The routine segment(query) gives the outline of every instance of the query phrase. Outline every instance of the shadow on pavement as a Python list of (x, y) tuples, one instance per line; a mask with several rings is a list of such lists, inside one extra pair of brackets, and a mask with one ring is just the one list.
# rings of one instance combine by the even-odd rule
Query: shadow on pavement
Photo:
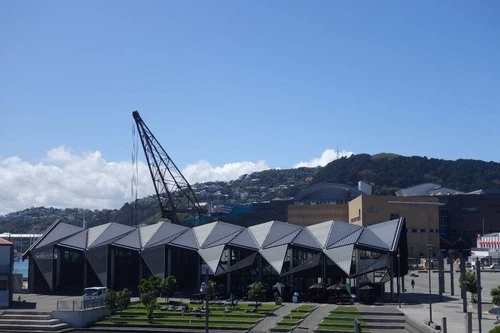
[(36, 309), (36, 303), (32, 302), (20, 301), (13, 301), (10, 306), (9, 309)]

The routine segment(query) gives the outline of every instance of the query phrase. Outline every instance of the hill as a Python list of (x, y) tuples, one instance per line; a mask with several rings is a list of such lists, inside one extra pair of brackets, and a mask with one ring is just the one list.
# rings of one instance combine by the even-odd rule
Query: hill
[[(310, 185), (326, 182), (336, 182), (356, 187), (360, 180), (372, 185), (375, 195), (394, 195), (396, 190), (423, 183), (430, 182), (465, 192), (481, 189), (500, 188), (500, 163), (461, 159), (454, 161), (415, 156), (407, 157), (394, 154), (383, 153), (374, 155), (360, 154), (333, 161), (324, 167), (291, 169), (280, 170), (276, 169), (263, 171), (241, 176), (236, 180), (228, 182), (213, 182), (199, 183), (192, 185), (200, 202), (204, 202), (213, 207), (229, 202), (248, 205), (277, 199), (292, 198), (301, 190)], [(153, 195), (139, 200), (135, 203), (136, 211), (131, 203), (126, 203), (119, 209), (91, 210), (75, 208), (60, 209), (40, 207), (27, 209), (0, 217), (0, 232), (23, 233), (41, 233), (55, 220), (61, 218), (67, 223), (81, 225), (84, 217), (89, 227), (111, 222), (130, 224), (134, 221), (138, 224), (153, 224), (159, 217), (158, 203)]]

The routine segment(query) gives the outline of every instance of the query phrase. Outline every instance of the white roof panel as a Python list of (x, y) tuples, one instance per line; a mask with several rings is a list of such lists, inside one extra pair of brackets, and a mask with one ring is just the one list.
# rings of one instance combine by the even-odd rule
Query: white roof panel
[(252, 226), (248, 228), (253, 237), (257, 243), (258, 246), (261, 247), (272, 226), (275, 222), (276, 221), (271, 221)]
[(354, 245), (353, 244), (341, 247), (332, 249), (326, 249), (322, 251), (336, 264), (348, 275), (350, 274), (350, 271), (352, 260)]
[(205, 241), (217, 224), (217, 222), (213, 222), (211, 223), (210, 223), (194, 227), (192, 229), (194, 233), (197, 243), (198, 248), (201, 248)]
[(328, 221), (324, 222), (312, 225), (306, 227), (316, 239), (323, 248), (327, 246), (327, 241), (331, 231), (333, 223), (335, 222), (332, 221)]
[(198, 252), (199, 254), (212, 271), (212, 273), (216, 272), (219, 263), (225, 246), (224, 245), (220, 245), (220, 246), (205, 248), (206, 249), (200, 249)]
[(270, 265), (275, 269), (278, 274), (281, 274), (281, 272), (288, 245), (283, 245), (281, 246), (274, 247), (267, 249), (261, 249), (259, 252)]

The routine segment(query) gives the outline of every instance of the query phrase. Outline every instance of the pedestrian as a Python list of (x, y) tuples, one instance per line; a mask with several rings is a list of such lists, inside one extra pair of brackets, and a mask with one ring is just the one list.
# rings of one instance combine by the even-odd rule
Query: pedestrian
[(415, 282), (412, 278), (411, 283), (412, 289), (413, 291), (415, 284)]

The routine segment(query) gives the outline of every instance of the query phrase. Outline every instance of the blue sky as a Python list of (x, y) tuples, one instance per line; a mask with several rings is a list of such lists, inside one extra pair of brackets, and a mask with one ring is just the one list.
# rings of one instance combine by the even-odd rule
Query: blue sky
[[(16, 188), (0, 195), (0, 214), (33, 206), (82, 206), (98, 208), (116, 208), (129, 199), (130, 165), (132, 150), (132, 111), (136, 109), (178, 166), (187, 173), (191, 182), (235, 178), (244, 173), (271, 168), (290, 168), (302, 165), (326, 164), (339, 154), (387, 152), (455, 160), (461, 158), (500, 162), (497, 149), (500, 99), (500, 2), (492, 1), (162, 1), (55, 1), (33, 2), (6, 1), (0, 2), (0, 74), (0, 107), (2, 118), (0, 137), (0, 184), (2, 188)], [(145, 176), (143, 187), (152, 182)]]

